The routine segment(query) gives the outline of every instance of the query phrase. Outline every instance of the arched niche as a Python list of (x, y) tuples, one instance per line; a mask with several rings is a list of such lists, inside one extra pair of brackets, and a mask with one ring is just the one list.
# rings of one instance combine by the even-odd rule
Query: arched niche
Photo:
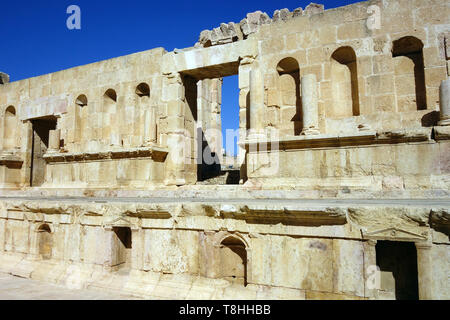
[[(74, 127), (75, 135), (75, 140), (76, 142), (80, 142), (83, 138), (83, 134), (85, 132), (88, 119), (88, 99), (86, 95), (84, 94), (80, 94), (75, 100), (75, 123)], [(84, 138), (88, 139), (90, 137), (84, 137)]]
[(3, 148), (7, 150), (15, 148), (16, 145), (17, 127), (18, 124), (16, 114), (16, 109), (12, 106), (8, 106), (5, 111), (4, 124), (4, 141)]
[(150, 88), (148, 84), (146, 83), (140, 83), (136, 88), (135, 92), (138, 96), (142, 98), (143, 97), (150, 97)]
[(336, 49), (331, 57), (331, 77), (332, 85), (333, 105), (331, 114), (326, 115), (334, 118), (342, 118), (360, 115), (358, 77), (357, 64), (357, 60), (355, 52), (352, 47), (346, 46)]
[[(280, 124), (283, 131), (287, 129), (286, 133), (290, 135), (300, 135), (303, 127), (302, 123), (301, 110), (300, 70), (298, 62), (294, 57), (287, 57), (278, 62), (276, 69), (278, 74), (278, 83), (280, 92), (281, 124)], [(289, 123), (287, 123), (285, 119), (288, 119)]]
[(121, 119), (119, 110), (117, 102), (117, 92), (113, 89), (109, 89), (104, 93), (103, 100), (103, 104), (102, 127), (102, 137), (104, 141), (109, 141), (109, 144), (114, 146), (121, 145), (121, 139), (120, 134), (121, 128)]
[(392, 55), (394, 60), (395, 82), (395, 90), (397, 101), (397, 110), (401, 112), (406, 111), (424, 110), (427, 109), (423, 51), (423, 45), (422, 41), (415, 37), (411, 36), (406, 36), (393, 42)]
[(38, 236), (38, 250), (39, 254), (44, 260), (48, 260), (52, 258), (53, 244), (53, 235), (49, 225), (47, 224), (41, 224), (37, 230)]
[(239, 284), (246, 286), (247, 284), (248, 264), (247, 266), (248, 257), (247, 246), (242, 240), (237, 237), (233, 236), (228, 236), (221, 241), (219, 246), (220, 268), (219, 277), (223, 279), (227, 280), (232, 283)]
[(113, 89), (109, 89), (105, 91), (104, 96), (105, 101), (109, 102), (113, 102), (113, 103), (117, 102), (117, 94), (115, 90)]
[(86, 95), (82, 94), (78, 96), (75, 102), (78, 106), (83, 107), (88, 105), (88, 99)]

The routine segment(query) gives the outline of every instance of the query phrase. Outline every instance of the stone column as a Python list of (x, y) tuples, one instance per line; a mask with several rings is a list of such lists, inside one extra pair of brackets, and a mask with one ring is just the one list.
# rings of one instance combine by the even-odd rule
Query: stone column
[(144, 127), (144, 139), (145, 139), (144, 143), (147, 147), (148, 146), (152, 144), (156, 144), (157, 140), (157, 135), (156, 112), (156, 108), (151, 106), (150, 110), (146, 110), (145, 112)]
[(167, 126), (168, 127), (164, 128), (167, 135), (167, 146), (169, 150), (169, 154), (167, 159), (165, 184), (181, 186), (186, 184), (185, 175), (185, 139), (186, 141), (184, 124), (185, 116), (185, 90), (181, 76), (179, 73), (172, 73), (165, 75), (163, 82), (163, 100), (167, 105), (168, 109)]
[(249, 81), (250, 93), (250, 110), (249, 114), (250, 116), (250, 132), (252, 136), (255, 134), (261, 134), (263, 127), (261, 116), (263, 110), (264, 104), (264, 87), (261, 73), (253, 67), (250, 73)]
[(316, 135), (320, 133), (318, 129), (318, 101), (317, 82), (315, 74), (309, 74), (302, 77), (301, 82), (302, 104), (303, 124), (303, 128), (302, 135)]
[(138, 271), (143, 269), (143, 263), (144, 241), (144, 230), (141, 228), (133, 228), (131, 229), (132, 233), (132, 250), (131, 265), (131, 269), (134, 270)]
[(432, 285), (432, 266), (431, 251), (432, 243), (416, 243), (417, 255), (418, 278), (419, 300), (433, 300)]
[(39, 223), (36, 223), (29, 229), (34, 230), (29, 234), (30, 240), (30, 244), (28, 256), (28, 259), (33, 260), (38, 260), (40, 259), (39, 250), (39, 233), (37, 230)]
[(369, 240), (363, 243), (364, 253), (364, 296), (372, 299), (376, 299), (377, 293), (377, 277), (379, 280), (379, 275), (376, 273), (378, 272), (376, 264), (376, 248), (377, 240)]
[(241, 144), (247, 139), (247, 130), (251, 128), (250, 123), (250, 85), (251, 69), (254, 58), (249, 56), (240, 61), (239, 72), (239, 87), (240, 91), (239, 100), (239, 140), (240, 144), (238, 146), (238, 160), (240, 167), (240, 184), (243, 184), (247, 179), (246, 150), (245, 146)]
[(443, 126), (449, 126), (450, 124), (450, 78), (447, 79), (442, 81), (440, 87), (440, 120), (438, 124), (438, 125)]
[(0, 252), (6, 251), (5, 250), (5, 233), (6, 235), (5, 225), (6, 219), (0, 218)]
[(59, 151), (60, 147), (60, 138), (61, 130), (59, 129), (55, 129), (57, 130), (50, 130), (49, 133), (49, 145), (48, 152), (50, 153), (54, 153)]
[(103, 225), (104, 245), (103, 250), (104, 254), (103, 261), (103, 266), (104, 270), (112, 271), (111, 270), (112, 266), (114, 262), (113, 259), (113, 252), (114, 248), (113, 241), (113, 237), (114, 233), (113, 228), (111, 225), (105, 225), (104, 227)]

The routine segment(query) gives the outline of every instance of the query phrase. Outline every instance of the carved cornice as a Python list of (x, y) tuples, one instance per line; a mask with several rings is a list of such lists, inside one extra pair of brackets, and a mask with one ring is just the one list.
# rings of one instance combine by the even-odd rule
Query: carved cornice
[(422, 232), (421, 234), (414, 232), (394, 227), (372, 231), (368, 231), (363, 229), (361, 231), (363, 239), (376, 240), (380, 240), (403, 241), (411, 241), (415, 242), (422, 241), (426, 241), (428, 238), (428, 232)]
[(22, 158), (18, 155), (16, 151), (0, 151), (0, 165), (4, 165), (8, 167), (16, 168), (20, 168), (24, 162)]
[(434, 132), (435, 138), (437, 141), (446, 140), (450, 140), (450, 126), (436, 126), (438, 127), (434, 127)]
[(322, 134), (318, 135), (314, 135), (296, 136), (279, 139), (249, 139), (244, 141), (244, 143), (240, 144), (251, 150), (278, 150), (301, 149), (312, 148), (335, 147), (355, 145), (367, 145), (376, 143), (376, 132), (366, 132), (352, 135), (341, 135), (343, 136)]
[(273, 224), (277, 224), (279, 223), (287, 225), (310, 226), (333, 225), (343, 225), (347, 223), (346, 213), (345, 210), (338, 208), (328, 208), (324, 209), (312, 208), (298, 208), (291, 206), (277, 206), (253, 205), (247, 205), (238, 210), (234, 210), (231, 208), (223, 207), (220, 212), (220, 216), (223, 218), (231, 218), (245, 220), (252, 223)]
[(254, 139), (250, 138), (239, 144), (253, 151), (260, 150), (285, 150), (296, 149), (340, 147), (365, 145), (388, 144), (419, 142), (431, 141), (431, 128), (422, 128), (415, 130), (404, 130), (384, 132), (378, 133), (374, 131), (367, 131), (351, 134), (336, 135), (332, 134), (307, 135), (303, 136), (293, 136), (280, 139), (270, 139), (264, 138)]
[(168, 149), (158, 146), (151, 146), (149, 147), (122, 149), (112, 150), (97, 152), (64, 153), (59, 152), (55, 153), (48, 153), (43, 156), (47, 163), (64, 162), (80, 162), (102, 160), (124, 159), (133, 158), (150, 158), (158, 162), (163, 162), (168, 154)]

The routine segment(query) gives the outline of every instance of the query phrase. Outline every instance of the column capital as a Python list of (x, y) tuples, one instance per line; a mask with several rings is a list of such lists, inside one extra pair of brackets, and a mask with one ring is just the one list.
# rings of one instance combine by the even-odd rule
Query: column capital
[(377, 240), (370, 239), (366, 241), (365, 244), (371, 246), (376, 246), (377, 242)]
[(167, 79), (168, 79), (170, 83), (174, 83), (179, 82), (177, 83), (182, 83), (181, 74), (178, 72), (172, 72), (168, 73), (163, 73), (163, 76)]
[(240, 66), (245, 65), (251, 64), (255, 61), (256, 57), (257, 56), (250, 55), (246, 55), (248, 56), (240, 57)]
[(416, 249), (428, 250), (432, 248), (432, 243), (428, 242), (417, 242), (415, 243)]

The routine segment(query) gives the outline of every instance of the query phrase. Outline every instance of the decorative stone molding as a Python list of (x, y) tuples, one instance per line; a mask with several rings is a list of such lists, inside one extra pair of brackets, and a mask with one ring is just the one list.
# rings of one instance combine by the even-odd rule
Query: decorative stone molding
[(140, 229), (140, 226), (127, 219), (124, 217), (118, 217), (118, 218), (108, 221), (103, 224), (103, 228), (106, 230), (111, 231), (115, 227), (128, 227), (132, 230), (136, 230)]
[(337, 208), (331, 209), (303, 208), (299, 208), (291, 206), (249, 205), (247, 205), (239, 210), (231, 206), (221, 208), (220, 216), (223, 218), (230, 218), (244, 220), (250, 223), (254, 222), (272, 224), (276, 224), (281, 223), (287, 225), (316, 226), (323, 225), (343, 225), (347, 223), (346, 212)]
[(269, 150), (280, 150), (303, 149), (315, 148), (357, 146), (364, 145), (387, 144), (392, 144), (431, 141), (432, 128), (419, 128), (421, 129), (403, 130), (378, 133), (374, 131), (363, 131), (352, 134), (333, 135), (325, 134), (297, 136), (293, 136), (275, 140), (273, 139), (260, 139), (258, 140), (248, 139), (238, 145), (244, 146), (253, 150), (257, 150), (263, 147)]
[(47, 163), (66, 162), (76, 162), (86, 161), (107, 160), (119, 159), (140, 158), (150, 158), (158, 162), (163, 162), (166, 158), (168, 151), (167, 149), (159, 146), (151, 146), (149, 147), (135, 148), (105, 151), (101, 152), (66, 153), (48, 153), (44, 155), (44, 159), (45, 159)]
[(404, 129), (377, 133), (377, 143), (407, 143), (414, 142), (431, 141), (431, 136), (432, 128), (415, 128), (413, 129)]
[(374, 240), (381, 240), (402, 241), (407, 241), (418, 242), (427, 241), (428, 237), (428, 232), (423, 232), (420, 234), (413, 232), (394, 227), (390, 227), (392, 228), (387, 228), (379, 230), (369, 232), (363, 229), (361, 231), (363, 239)]
[(19, 156), (17, 151), (13, 150), (14, 151), (8, 151), (2, 150), (4, 151), (0, 151), (0, 165), (4, 165), (11, 168), (21, 168), (24, 161), (21, 156)]
[(449, 140), (450, 140), (450, 126), (438, 126), (433, 128), (434, 130), (434, 137), (436, 141)]

